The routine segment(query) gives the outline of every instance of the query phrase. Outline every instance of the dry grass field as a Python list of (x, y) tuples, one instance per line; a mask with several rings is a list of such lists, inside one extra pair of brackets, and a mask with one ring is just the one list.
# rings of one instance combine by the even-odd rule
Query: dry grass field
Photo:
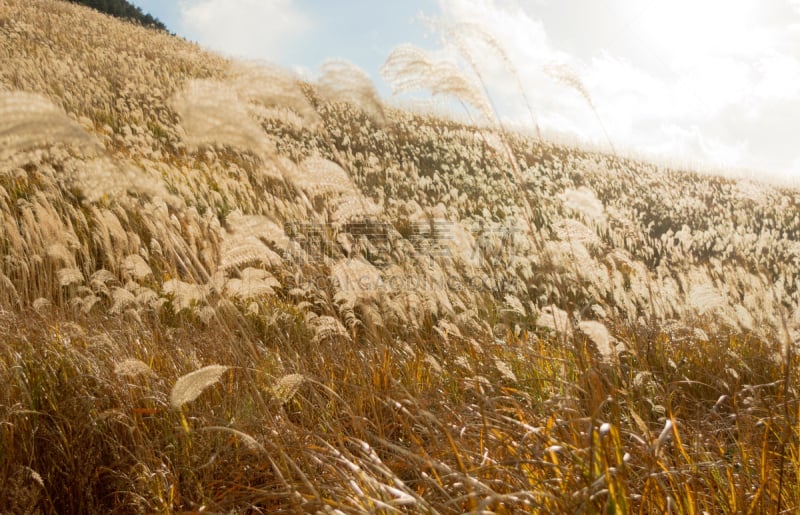
[[(456, 98), (475, 114), (472, 124), (386, 106), (362, 72), (346, 62), (329, 62), (318, 83), (303, 82), (282, 69), (225, 60), (190, 43), (57, 0), (0, 0), (0, 513), (792, 513), (800, 507), (797, 344), (800, 334), (800, 191), (747, 181), (728, 179), (565, 146), (503, 130), (476, 87), (454, 66), (432, 61), (418, 49), (400, 46), (388, 59), (383, 72), (398, 91), (417, 88)], [(580, 89), (580, 80), (562, 72), (565, 84)]]

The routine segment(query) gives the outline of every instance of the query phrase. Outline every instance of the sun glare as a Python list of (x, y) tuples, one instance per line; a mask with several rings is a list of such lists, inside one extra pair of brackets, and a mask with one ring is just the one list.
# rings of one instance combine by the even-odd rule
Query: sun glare
[(755, 10), (755, 4), (747, 0), (742, 1), (706, 0), (699, 2), (692, 0), (674, 0), (667, 2), (659, 0), (652, 0), (642, 4), (634, 3), (634, 29), (640, 42), (646, 44), (646, 50), (654, 53), (656, 57), (671, 65), (678, 65), (695, 61), (713, 55), (724, 55), (747, 50), (753, 37), (749, 21)]

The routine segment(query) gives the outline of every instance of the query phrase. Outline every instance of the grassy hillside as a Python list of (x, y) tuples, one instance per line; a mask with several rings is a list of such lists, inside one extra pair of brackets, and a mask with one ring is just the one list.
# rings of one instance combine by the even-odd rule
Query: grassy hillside
[[(83, 7), (55, 0), (0, 0), (0, 383), (0, 511), (45, 513), (266, 512), (498, 513), (531, 512), (757, 513), (795, 510), (800, 503), (795, 345), (799, 335), (800, 191), (682, 171), (509, 134), (487, 122), (478, 127), (386, 107), (360, 72), (345, 63), (329, 63), (319, 84), (303, 83), (283, 70), (228, 61), (179, 39), (108, 18)], [(452, 76), (447, 90), (480, 105)], [(395, 80), (418, 71), (394, 67)]]

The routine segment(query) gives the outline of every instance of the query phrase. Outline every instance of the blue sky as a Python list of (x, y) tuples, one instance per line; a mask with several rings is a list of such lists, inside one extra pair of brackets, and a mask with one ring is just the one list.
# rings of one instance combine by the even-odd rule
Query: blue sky
[[(603, 147), (606, 140), (594, 112), (576, 91), (553, 80), (545, 71), (553, 65), (569, 66), (581, 78), (614, 145), (631, 153), (662, 158), (677, 164), (750, 173), (763, 177), (800, 177), (800, 0), (463, 0), (132, 0), (138, 6), (162, 20), (173, 32), (227, 55), (272, 61), (312, 78), (326, 58), (345, 58), (367, 71), (381, 93), (388, 97), (391, 92), (378, 70), (395, 45), (408, 42), (430, 51), (439, 59), (457, 59), (458, 52), (419, 18), (421, 14), (443, 27), (465, 22), (479, 25), (505, 49), (522, 82), (536, 120), (546, 134)], [(467, 43), (501, 115), (510, 123), (531, 124), (516, 81), (494, 52), (477, 42)]]
[[(427, 37), (429, 32), (419, 18), (419, 14), (434, 15), (439, 13), (436, 0), (383, 1), (367, 0), (332, 1), (328, 0), (218, 0), (205, 1), (160, 0), (135, 0), (131, 2), (163, 21), (172, 32), (227, 54), (267, 60), (312, 75), (326, 59), (339, 58), (346, 59), (361, 66), (376, 82), (381, 83), (378, 70), (394, 46), (408, 42), (424, 47), (431, 47), (435, 37)], [(388, 87), (383, 86), (382, 91), (388, 94)], [(243, 32), (249, 32), (251, 37), (244, 37)]]

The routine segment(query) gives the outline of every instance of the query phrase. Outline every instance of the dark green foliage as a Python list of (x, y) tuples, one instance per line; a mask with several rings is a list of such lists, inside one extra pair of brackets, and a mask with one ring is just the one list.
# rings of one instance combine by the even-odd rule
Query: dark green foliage
[(136, 22), (148, 27), (156, 28), (162, 30), (167, 30), (166, 26), (159, 20), (148, 13), (144, 13), (140, 8), (131, 4), (126, 0), (67, 0), (73, 3), (81, 4), (116, 17)]

